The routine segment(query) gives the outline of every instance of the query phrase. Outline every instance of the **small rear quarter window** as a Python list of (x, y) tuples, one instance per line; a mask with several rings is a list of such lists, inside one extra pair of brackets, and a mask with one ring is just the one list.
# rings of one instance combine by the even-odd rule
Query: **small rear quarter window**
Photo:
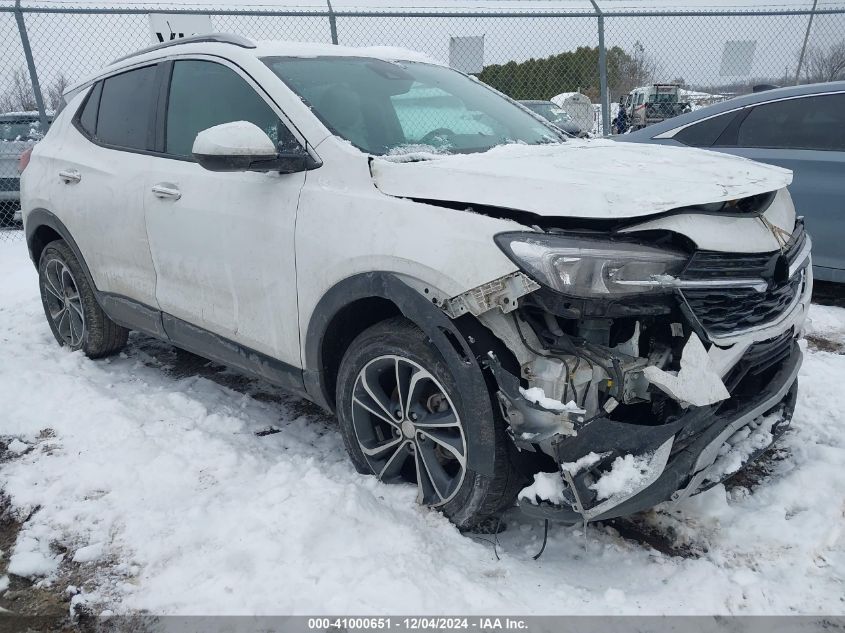
[(86, 135), (93, 138), (95, 136), (96, 128), (97, 115), (102, 87), (102, 82), (97, 82), (89, 94), (81, 111), (78, 120), (79, 125)]

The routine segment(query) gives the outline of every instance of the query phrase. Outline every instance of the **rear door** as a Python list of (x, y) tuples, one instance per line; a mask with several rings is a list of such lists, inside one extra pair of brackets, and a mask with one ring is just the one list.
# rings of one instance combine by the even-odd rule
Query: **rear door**
[(714, 144), (713, 149), (784, 167), (793, 170), (793, 183), (789, 188), (798, 214), (805, 216), (807, 229), (813, 239), (814, 266), (820, 278), (832, 279), (845, 273), (845, 249), (841, 246), (845, 238), (845, 93), (811, 95), (765, 103), (750, 108), (742, 118), (735, 121)]
[(120, 295), (155, 308), (155, 276), (144, 219), (145, 178), (154, 137), (152, 124), (157, 100), (157, 65), (150, 65), (111, 76), (95, 84), (82, 104), (56, 153), (55, 173), (48, 176), (57, 183), (55, 202), (62, 207), (55, 210), (79, 246), (99, 290)]
[[(218, 58), (193, 58), (168, 62), (167, 94), (161, 105), (157, 154), (147, 167), (143, 187), (151, 252), (157, 275), (156, 296), (162, 311), (192, 325), (298, 368), (300, 362), (294, 241), (294, 231), (299, 193), (305, 181), (305, 172), (292, 174), (244, 172), (228, 173), (206, 171), (191, 156), (192, 144), (200, 131), (225, 122), (248, 121), (261, 127), (278, 145), (291, 149), (299, 143), (282, 120), (282, 114), (265, 93), (239, 68)], [(162, 190), (170, 192), (169, 198), (161, 195)]]

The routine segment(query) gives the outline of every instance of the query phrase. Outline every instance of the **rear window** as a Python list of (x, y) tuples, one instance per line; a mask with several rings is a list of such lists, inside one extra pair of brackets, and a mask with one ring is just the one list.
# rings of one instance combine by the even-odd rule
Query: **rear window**
[(157, 99), (156, 82), (156, 66), (149, 66), (104, 79), (100, 100), (96, 128), (96, 138), (103, 143), (118, 147), (137, 150), (152, 149), (153, 141), (150, 126), (151, 115)]
[(845, 151), (845, 93), (803, 97), (762, 104), (754, 107), (739, 127), (737, 142), (738, 147), (800, 149)]

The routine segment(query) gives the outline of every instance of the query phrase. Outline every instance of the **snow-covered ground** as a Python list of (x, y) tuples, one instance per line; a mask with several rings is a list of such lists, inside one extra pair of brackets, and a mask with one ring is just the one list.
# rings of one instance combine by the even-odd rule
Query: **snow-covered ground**
[(134, 334), (125, 355), (94, 362), (56, 346), (46, 325), (23, 241), (0, 241), (0, 432), (7, 449), (0, 457), (0, 484), (24, 526), (12, 551), (2, 552), (12, 572), (64, 590), (69, 568), (84, 581), (77, 600), (119, 612), (143, 609), (156, 613), (525, 613), (554, 614), (567, 613), (845, 613), (845, 430), (842, 417), (845, 410), (845, 309), (813, 306), (819, 336), (832, 343), (829, 351), (809, 350), (801, 376), (801, 393), (795, 420), (762, 482), (752, 488), (718, 486), (679, 509), (648, 513), (635, 522), (670, 542), (680, 555), (662, 553), (607, 526), (551, 527), (546, 553), (537, 561), (531, 559), (542, 541), (542, 525), (509, 515), (496, 557), (489, 541), (461, 534), (439, 514), (417, 507), (411, 487), (383, 485), (352, 471), (333, 421), (310, 405), (285, 397), (265, 383), (247, 380)]

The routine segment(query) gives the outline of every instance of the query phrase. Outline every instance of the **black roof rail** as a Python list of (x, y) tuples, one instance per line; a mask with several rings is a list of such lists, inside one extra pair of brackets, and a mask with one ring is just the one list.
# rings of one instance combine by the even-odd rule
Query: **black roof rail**
[(236, 34), (222, 33), (214, 33), (212, 34), (198, 35), (166, 41), (134, 52), (130, 54), (116, 59), (111, 62), (112, 64), (120, 62), (142, 54), (177, 45), (193, 43), (208, 43), (212, 42), (230, 44), (244, 48), (256, 48), (255, 42), (245, 37)]

